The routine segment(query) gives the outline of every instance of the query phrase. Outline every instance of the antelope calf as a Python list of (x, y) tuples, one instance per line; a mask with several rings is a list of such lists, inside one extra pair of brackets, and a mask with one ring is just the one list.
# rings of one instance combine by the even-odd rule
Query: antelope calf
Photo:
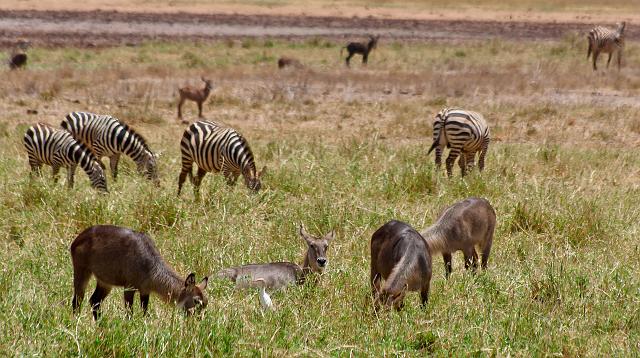
[(166, 264), (150, 238), (143, 233), (133, 231), (126, 228), (108, 225), (91, 226), (77, 236), (70, 247), (74, 273), (74, 295), (72, 304), (74, 313), (77, 313), (83, 299), (86, 287), (92, 275), (96, 277), (96, 288), (90, 299), (94, 320), (98, 320), (101, 303), (114, 286), (125, 287), (124, 296), (125, 304), (131, 315), (135, 291), (140, 292), (140, 302), (145, 315), (147, 311), (150, 293), (153, 292), (166, 302), (175, 304), (189, 314), (194, 310), (206, 307), (207, 300), (203, 292), (207, 285), (208, 280), (206, 276), (200, 283), (196, 285), (194, 273), (189, 274), (184, 281), (171, 267)]
[[(228, 268), (217, 273), (217, 277), (227, 278), (236, 283), (238, 287), (263, 287), (273, 289), (278, 289), (293, 284), (303, 284), (311, 273), (323, 273), (327, 263), (326, 251), (330, 242), (335, 238), (335, 230), (321, 237), (316, 237), (309, 235), (301, 225), (299, 229), (299, 234), (305, 241), (307, 245), (307, 250), (302, 267), (294, 263), (288, 262), (278, 262), (263, 264), (252, 264)], [(260, 286), (255, 283), (260, 281)]]
[(370, 52), (376, 47), (378, 42), (379, 36), (369, 36), (370, 39), (368, 43), (366, 44), (358, 42), (351, 42), (341, 49), (341, 57), (342, 55), (342, 50), (346, 48), (348, 52), (348, 55), (345, 60), (348, 67), (350, 66), (350, 59), (356, 54), (362, 55), (362, 63), (366, 65), (368, 61), (368, 57)]
[(471, 197), (456, 203), (445, 209), (439, 217), (435, 224), (424, 230), (421, 234), (424, 238), (432, 255), (442, 253), (445, 265), (446, 277), (448, 278), (452, 271), (452, 253), (463, 251), (466, 269), (477, 270), (478, 255), (476, 251), (476, 245), (482, 253), (482, 268), (486, 269), (490, 253), (496, 221), (496, 215), (494, 209), (486, 199)]
[(190, 100), (196, 102), (198, 106), (198, 116), (202, 119), (202, 108), (203, 104), (207, 99), (213, 87), (211, 81), (202, 77), (200, 78), (204, 83), (204, 87), (200, 89), (189, 85), (179, 88), (179, 95), (180, 97), (178, 105), (178, 118), (182, 120), (182, 113), (181, 109), (183, 104), (186, 100)]
[(305, 66), (298, 60), (294, 58), (284, 56), (279, 58), (277, 63), (279, 69), (282, 69), (286, 67), (292, 67), (297, 69), (301, 69)]
[[(420, 291), (422, 306), (426, 305), (428, 301), (432, 271), (432, 264), (431, 255), (426, 243), (420, 234), (409, 225), (400, 221), (392, 220), (383, 225), (371, 237), (371, 271), (370, 276), (375, 310), (379, 308), (381, 304), (388, 308), (392, 306), (398, 311), (402, 309), (404, 297), (407, 291)], [(382, 279), (386, 280), (382, 286)]]

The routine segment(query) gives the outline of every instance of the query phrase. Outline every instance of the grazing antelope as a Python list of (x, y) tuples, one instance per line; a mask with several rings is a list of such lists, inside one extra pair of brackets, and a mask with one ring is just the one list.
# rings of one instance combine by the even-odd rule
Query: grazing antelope
[(10, 69), (13, 70), (22, 68), (26, 67), (28, 57), (26, 53), (25, 53), (27, 49), (31, 46), (29, 42), (24, 40), (20, 40), (17, 45), (17, 48), (13, 50), (9, 58), (8, 63)]
[(207, 286), (208, 278), (204, 278), (200, 283), (196, 285), (194, 273), (189, 274), (184, 281), (172, 268), (165, 263), (153, 242), (147, 235), (126, 228), (108, 225), (91, 226), (77, 236), (70, 247), (74, 273), (74, 295), (72, 304), (74, 313), (77, 313), (83, 299), (86, 287), (92, 275), (96, 277), (96, 288), (90, 299), (94, 319), (98, 320), (101, 303), (114, 286), (125, 287), (124, 296), (125, 304), (131, 314), (135, 291), (139, 291), (141, 306), (145, 315), (147, 311), (150, 293), (155, 293), (166, 302), (175, 304), (189, 314), (195, 309), (206, 308), (207, 300), (203, 292)]
[(294, 58), (284, 56), (279, 58), (277, 63), (279, 69), (282, 69), (286, 67), (292, 67), (297, 69), (301, 69), (305, 66), (298, 60)]
[(362, 63), (366, 65), (368, 62), (368, 58), (369, 54), (377, 45), (378, 40), (380, 36), (369, 36), (370, 39), (368, 43), (366, 44), (358, 42), (352, 42), (341, 48), (341, 57), (342, 55), (342, 50), (346, 48), (348, 52), (348, 55), (345, 60), (348, 67), (350, 66), (350, 59), (356, 54), (362, 55)]
[[(432, 264), (431, 255), (426, 243), (420, 234), (409, 225), (400, 221), (392, 220), (383, 225), (371, 237), (371, 269), (370, 276), (375, 309), (379, 308), (381, 304), (388, 308), (392, 306), (398, 311), (402, 309), (404, 297), (407, 291), (420, 291), (422, 306), (426, 305), (428, 301), (432, 271)], [(385, 280), (384, 284), (380, 284), (383, 278)]]
[(228, 268), (217, 273), (218, 277), (230, 279), (240, 288), (257, 286), (256, 281), (262, 280), (259, 287), (274, 289), (278, 289), (293, 284), (303, 284), (311, 273), (323, 273), (327, 263), (326, 251), (330, 242), (335, 238), (335, 230), (321, 237), (316, 237), (309, 235), (301, 225), (299, 228), (299, 234), (304, 239), (308, 246), (302, 267), (294, 263), (288, 262), (278, 262), (263, 264), (252, 264)]
[(178, 118), (182, 120), (182, 114), (181, 109), (183, 104), (186, 100), (190, 100), (196, 102), (198, 106), (198, 114), (199, 118), (202, 118), (202, 108), (203, 104), (207, 99), (213, 87), (211, 80), (206, 79), (202, 76), (201, 79), (204, 83), (204, 88), (200, 89), (189, 85), (179, 88), (179, 95), (180, 97), (178, 105)]
[(445, 265), (446, 277), (448, 278), (452, 271), (452, 253), (463, 251), (466, 269), (477, 270), (478, 255), (476, 251), (476, 246), (480, 249), (482, 256), (481, 268), (486, 269), (490, 253), (496, 221), (496, 215), (494, 209), (486, 199), (471, 197), (456, 203), (445, 209), (434, 224), (421, 233), (427, 244), (432, 255), (442, 253)]
[(597, 26), (590, 31), (587, 37), (588, 39), (588, 49), (587, 60), (592, 54), (592, 62), (593, 70), (597, 71), (597, 60), (600, 53), (608, 53), (607, 68), (608, 68), (614, 53), (617, 54), (617, 64), (618, 70), (620, 70), (625, 41), (624, 30), (627, 22), (621, 22), (618, 25), (616, 30), (609, 29), (601, 26)]

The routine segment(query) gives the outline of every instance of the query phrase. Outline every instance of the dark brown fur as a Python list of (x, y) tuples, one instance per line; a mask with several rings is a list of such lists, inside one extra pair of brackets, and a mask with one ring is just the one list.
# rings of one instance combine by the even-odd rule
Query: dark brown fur
[(84, 297), (84, 293), (91, 276), (96, 276), (96, 288), (90, 299), (94, 319), (98, 320), (100, 304), (114, 286), (125, 287), (124, 298), (126, 306), (131, 314), (135, 291), (139, 291), (142, 309), (146, 315), (150, 293), (155, 293), (165, 301), (175, 304), (189, 312), (194, 309), (207, 307), (207, 300), (203, 292), (207, 285), (207, 276), (199, 284), (195, 284), (195, 274), (191, 273), (185, 280), (179, 277), (172, 268), (165, 263), (151, 239), (144, 234), (126, 228), (108, 225), (91, 226), (77, 236), (70, 247), (74, 272), (74, 284), (73, 311), (77, 313)]
[(284, 57), (279, 58), (277, 63), (279, 69), (283, 69), (286, 67), (292, 67), (297, 69), (301, 69), (304, 68), (304, 67), (300, 61), (294, 58), (288, 57), (282, 56)]
[[(420, 291), (422, 305), (426, 305), (428, 301), (432, 271), (432, 262), (430, 253), (424, 240), (419, 233), (406, 223), (393, 220), (380, 227), (373, 235), (371, 239), (371, 271), (370, 275), (374, 305), (377, 310), (381, 304), (387, 307), (393, 306), (397, 310), (402, 310), (404, 297), (407, 291)], [(383, 278), (385, 280), (384, 284), (380, 285)]]
[(234, 282), (240, 287), (254, 286), (254, 282), (262, 279), (266, 288), (276, 289), (284, 287), (294, 283), (302, 285), (311, 273), (322, 273), (327, 265), (326, 251), (330, 242), (335, 238), (334, 230), (323, 237), (316, 237), (309, 235), (301, 225), (299, 231), (300, 236), (304, 239), (308, 247), (302, 267), (294, 263), (288, 262), (278, 262), (263, 264), (252, 264), (234, 267), (223, 270), (216, 274), (219, 277), (227, 278)]
[(480, 249), (482, 256), (482, 268), (486, 269), (490, 253), (496, 221), (496, 215), (494, 209), (486, 199), (471, 197), (456, 203), (444, 210), (434, 225), (425, 230), (421, 233), (428, 245), (432, 255), (442, 253), (445, 265), (446, 276), (449, 277), (452, 271), (452, 253), (463, 251), (465, 262), (465, 268), (476, 270), (478, 265), (478, 255), (476, 251), (476, 246)]
[(198, 107), (198, 116), (202, 119), (202, 110), (203, 104), (207, 99), (213, 87), (211, 81), (201, 76), (201, 79), (205, 84), (203, 88), (197, 88), (193, 86), (188, 85), (183, 87), (179, 89), (179, 95), (180, 97), (178, 105), (178, 118), (182, 120), (182, 113), (181, 109), (183, 104), (186, 100), (190, 100), (196, 102)]
[(351, 42), (341, 49), (341, 56), (342, 54), (342, 50), (346, 48), (348, 52), (348, 55), (345, 60), (347, 66), (350, 66), (350, 59), (356, 54), (362, 55), (362, 63), (366, 65), (368, 62), (368, 58), (369, 54), (377, 45), (378, 40), (380, 36), (370, 36), (370, 41), (366, 44), (358, 42)]

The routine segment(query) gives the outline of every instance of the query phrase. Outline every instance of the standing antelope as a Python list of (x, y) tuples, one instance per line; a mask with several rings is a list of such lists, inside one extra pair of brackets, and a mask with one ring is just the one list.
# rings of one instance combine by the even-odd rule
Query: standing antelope
[(456, 159), (460, 156), (458, 163), (460, 167), (462, 176), (465, 176), (467, 168), (472, 169), (474, 165), (475, 156), (478, 151), (479, 153), (478, 167), (481, 172), (484, 168), (485, 158), (489, 146), (490, 140), (489, 128), (483, 116), (479, 113), (460, 109), (453, 109), (445, 108), (436, 115), (436, 119), (433, 125), (433, 143), (427, 154), (436, 149), (435, 165), (439, 170), (441, 163), (441, 157), (445, 147), (450, 148), (449, 156), (446, 160), (446, 165), (447, 175), (451, 178), (453, 165)]
[[(426, 306), (428, 300), (432, 270), (432, 264), (431, 255), (426, 243), (420, 234), (409, 225), (400, 221), (392, 220), (383, 225), (371, 237), (371, 268), (370, 277), (375, 308), (378, 309), (381, 304), (388, 308), (392, 306), (398, 311), (402, 309), (404, 297), (407, 291), (420, 291), (422, 305)], [(383, 278), (385, 280), (384, 284), (380, 285)]]
[(180, 98), (178, 104), (178, 118), (182, 120), (182, 113), (181, 109), (183, 104), (186, 100), (190, 100), (196, 102), (198, 107), (198, 117), (202, 119), (202, 108), (203, 104), (207, 99), (213, 87), (211, 80), (206, 79), (202, 76), (201, 79), (204, 83), (204, 88), (199, 89), (193, 86), (188, 85), (178, 89)]
[(362, 55), (362, 63), (366, 65), (368, 62), (368, 58), (369, 54), (377, 45), (378, 40), (380, 36), (369, 36), (370, 39), (368, 43), (366, 44), (358, 42), (351, 42), (344, 47), (341, 48), (341, 57), (342, 55), (342, 50), (346, 48), (348, 52), (348, 55), (345, 60), (348, 67), (350, 66), (350, 59), (356, 54)]
[(125, 287), (124, 298), (125, 304), (131, 315), (135, 291), (139, 291), (141, 306), (145, 315), (147, 311), (150, 293), (155, 293), (167, 303), (173, 303), (188, 313), (206, 307), (207, 300), (203, 292), (207, 286), (208, 278), (204, 278), (200, 283), (196, 285), (194, 273), (189, 274), (184, 281), (172, 268), (165, 263), (153, 242), (147, 235), (126, 228), (108, 225), (91, 226), (77, 236), (70, 247), (74, 274), (73, 282), (74, 286), (73, 311), (77, 313), (83, 300), (86, 287), (92, 275), (96, 277), (96, 288), (90, 299), (94, 319), (98, 320), (101, 303), (114, 286)]
[(62, 167), (66, 167), (68, 171), (68, 175), (67, 184), (69, 188), (73, 188), (75, 171), (78, 165), (82, 168), (90, 179), (92, 187), (107, 193), (107, 186), (103, 168), (95, 154), (86, 146), (80, 142), (75, 140), (69, 132), (63, 130), (57, 129), (45, 124), (39, 123), (27, 129), (23, 139), (24, 145), (27, 152), (32, 173), (40, 174), (40, 169), (43, 163), (52, 166), (54, 182), (57, 182), (58, 171)]
[[(257, 173), (253, 155), (248, 143), (245, 138), (232, 128), (225, 127), (218, 123), (207, 121), (197, 121), (189, 126), (184, 132), (181, 142), (182, 167), (178, 182), (178, 196), (180, 195), (183, 184), (189, 175), (197, 195), (203, 176), (208, 172), (221, 172), (227, 180), (227, 185), (234, 186), (240, 174), (244, 177), (246, 186), (255, 193), (261, 188), (260, 179), (266, 170), (266, 166)], [(197, 176), (193, 176), (192, 169), (194, 161), (198, 167)]]
[(442, 253), (444, 261), (446, 277), (448, 278), (452, 271), (452, 253), (463, 251), (466, 269), (477, 270), (478, 255), (476, 251), (476, 246), (480, 249), (482, 256), (481, 268), (486, 269), (490, 253), (496, 221), (495, 211), (487, 199), (471, 197), (456, 203), (445, 209), (434, 224), (430, 227), (424, 230), (421, 234), (426, 241), (432, 255)]
[(301, 224), (299, 230), (299, 234), (305, 241), (307, 245), (307, 250), (302, 267), (294, 263), (288, 262), (278, 262), (263, 264), (251, 264), (228, 268), (217, 273), (217, 277), (227, 278), (234, 282), (240, 287), (256, 286), (259, 281), (261, 287), (273, 289), (278, 289), (293, 284), (303, 284), (311, 273), (323, 273), (327, 263), (326, 251), (330, 242), (335, 238), (335, 230), (321, 237), (315, 237), (308, 234)]
[(626, 25), (625, 21), (618, 24), (616, 31), (601, 26), (597, 26), (590, 31), (587, 37), (588, 39), (588, 50), (587, 59), (592, 55), (593, 70), (597, 71), (597, 60), (600, 53), (608, 53), (607, 68), (608, 68), (614, 53), (617, 54), (617, 62), (618, 70), (620, 70), (625, 41), (624, 30)]

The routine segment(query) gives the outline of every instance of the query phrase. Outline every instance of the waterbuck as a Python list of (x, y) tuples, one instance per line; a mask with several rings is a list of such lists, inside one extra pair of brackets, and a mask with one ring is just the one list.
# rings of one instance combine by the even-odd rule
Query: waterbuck
[(294, 58), (284, 56), (279, 58), (277, 62), (278, 66), (279, 69), (283, 69), (286, 67), (290, 67), (298, 69), (300, 69), (304, 68), (304, 65), (298, 60)]
[[(309, 235), (301, 225), (299, 228), (299, 234), (304, 239), (308, 246), (302, 267), (294, 263), (288, 262), (278, 262), (263, 264), (251, 264), (228, 268), (217, 273), (217, 277), (227, 278), (236, 283), (237, 287), (263, 287), (271, 289), (278, 289), (293, 284), (303, 284), (311, 273), (323, 273), (327, 263), (326, 251), (330, 242), (335, 238), (335, 230), (321, 237), (316, 237)], [(255, 283), (260, 281), (260, 286)]]
[(435, 224), (424, 230), (421, 234), (426, 241), (432, 255), (442, 253), (444, 261), (447, 279), (452, 271), (452, 253), (463, 251), (466, 269), (477, 269), (478, 256), (475, 246), (479, 248), (482, 254), (482, 268), (486, 269), (490, 253), (496, 221), (496, 215), (494, 209), (486, 199), (471, 197), (456, 203), (445, 209), (439, 217)]
[(202, 119), (202, 107), (204, 103), (208, 97), (213, 87), (211, 80), (206, 79), (202, 76), (201, 79), (204, 83), (204, 88), (198, 88), (189, 85), (179, 88), (179, 95), (180, 97), (178, 105), (178, 118), (182, 120), (182, 114), (181, 109), (183, 104), (186, 100), (190, 100), (196, 102), (198, 106), (198, 116)]
[[(370, 276), (375, 309), (377, 310), (381, 304), (388, 308), (392, 306), (398, 311), (402, 309), (404, 297), (407, 291), (420, 291), (422, 306), (426, 305), (428, 300), (432, 270), (432, 264), (431, 255), (425, 241), (419, 233), (409, 225), (400, 221), (392, 220), (383, 225), (371, 237), (371, 271)], [(380, 285), (383, 278), (385, 280), (384, 284)]]
[(348, 56), (346, 58), (346, 64), (349, 68), (350, 64), (350, 59), (356, 54), (362, 55), (362, 64), (367, 65), (369, 53), (376, 47), (378, 42), (379, 36), (369, 36), (370, 39), (368, 43), (366, 44), (358, 42), (351, 42), (344, 47), (341, 48), (341, 57), (342, 55), (342, 51), (346, 48), (348, 52)]
[(70, 247), (74, 273), (74, 295), (72, 304), (74, 313), (77, 313), (83, 299), (86, 287), (92, 275), (96, 277), (96, 288), (90, 299), (94, 320), (98, 320), (100, 304), (109, 293), (113, 286), (125, 287), (124, 296), (125, 304), (131, 315), (135, 291), (139, 291), (141, 306), (146, 315), (151, 291), (156, 294), (165, 301), (176, 305), (188, 313), (206, 307), (207, 300), (203, 292), (207, 286), (208, 278), (204, 278), (200, 283), (196, 285), (194, 273), (189, 274), (184, 281), (173, 269), (164, 262), (153, 242), (147, 235), (126, 228), (108, 225), (91, 226), (77, 236)]

